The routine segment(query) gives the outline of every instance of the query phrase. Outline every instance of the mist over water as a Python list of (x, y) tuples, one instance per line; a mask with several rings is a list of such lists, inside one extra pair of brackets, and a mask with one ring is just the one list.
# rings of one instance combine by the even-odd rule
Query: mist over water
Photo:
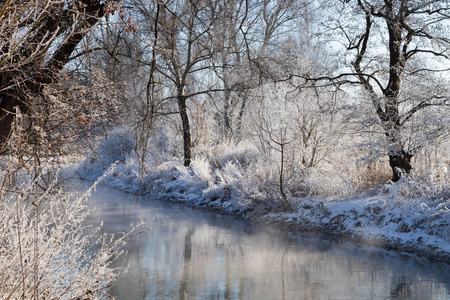
[(100, 187), (89, 200), (89, 206), (97, 207), (87, 221), (96, 224), (104, 220), (104, 232), (128, 231), (130, 224), (151, 219), (152, 229), (133, 238), (127, 246), (129, 270), (111, 289), (111, 295), (119, 299), (450, 299), (450, 266), (443, 264), (431, 263), (425, 260), (372, 248), (346, 243), (332, 242), (314, 238), (289, 237), (278, 231), (251, 225), (235, 218), (192, 209), (182, 205), (144, 198), (139, 199), (111, 189)]

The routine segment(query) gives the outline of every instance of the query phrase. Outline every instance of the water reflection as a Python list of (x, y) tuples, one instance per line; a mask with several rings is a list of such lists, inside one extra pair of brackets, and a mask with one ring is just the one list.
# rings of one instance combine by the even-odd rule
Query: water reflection
[(129, 272), (111, 289), (111, 294), (118, 299), (450, 299), (450, 273), (448, 265), (431, 263), (379, 250), (348, 244), (341, 244), (317, 239), (289, 238), (277, 231), (262, 230), (230, 217), (208, 213), (165, 202), (141, 199), (138, 203), (132, 197), (107, 188), (99, 188), (92, 198), (91, 205), (97, 206), (97, 210), (90, 218), (89, 223), (104, 220), (105, 230), (109, 232), (125, 231), (133, 223), (153, 218), (152, 230), (135, 237), (128, 245)]

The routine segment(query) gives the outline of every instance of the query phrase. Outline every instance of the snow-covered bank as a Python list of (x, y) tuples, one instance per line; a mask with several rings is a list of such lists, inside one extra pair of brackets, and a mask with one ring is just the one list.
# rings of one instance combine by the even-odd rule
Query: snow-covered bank
[[(159, 197), (178, 202), (183, 202), (191, 206), (209, 209), (228, 214), (238, 215), (252, 222), (276, 225), (290, 232), (306, 235), (319, 235), (347, 240), (420, 255), (436, 260), (450, 262), (450, 199), (447, 187), (442, 188), (439, 192), (427, 193), (431, 196), (411, 196), (421, 194), (413, 190), (426, 190), (426, 186), (418, 179), (413, 178), (394, 184), (387, 184), (354, 197), (294, 197), (290, 199), (294, 208), (294, 212), (287, 212), (283, 207), (281, 201), (262, 193), (261, 182), (254, 182), (258, 179), (249, 168), (244, 168), (236, 162), (227, 161), (221, 168), (213, 168), (206, 159), (194, 160), (190, 168), (186, 168), (174, 161), (158, 165), (148, 171), (145, 176), (139, 177), (138, 166), (132, 155), (116, 163), (114, 171), (103, 180), (102, 184), (132, 193), (149, 194), (153, 197)], [(81, 166), (78, 173), (83, 178), (95, 180), (111, 163), (88, 158)]]

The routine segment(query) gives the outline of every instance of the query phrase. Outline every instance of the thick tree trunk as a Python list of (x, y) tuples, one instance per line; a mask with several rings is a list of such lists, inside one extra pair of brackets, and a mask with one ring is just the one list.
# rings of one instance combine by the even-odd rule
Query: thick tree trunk
[[(399, 124), (398, 110), (394, 108), (391, 112), (392, 114), (388, 120), (388, 121), (384, 123), (385, 134), (387, 139), (389, 152), (389, 163), (392, 169), (393, 174), (392, 179), (393, 182), (397, 182), (404, 174), (409, 174), (412, 169), (411, 162), (413, 155), (405, 151), (404, 147), (402, 143), (401, 132), (401, 127)], [(391, 122), (394, 120), (394, 123)]]
[(191, 134), (190, 123), (186, 103), (187, 98), (181, 88), (178, 94), (177, 98), (179, 109), (179, 113), (181, 118), (182, 124), (183, 143), (184, 151), (184, 166), (188, 167), (191, 163), (192, 155), (192, 139)]
[(401, 178), (403, 174), (409, 174), (412, 169), (411, 163), (412, 155), (402, 151), (402, 152), (389, 155), (389, 162), (393, 172), (393, 177), (391, 181), (396, 182)]

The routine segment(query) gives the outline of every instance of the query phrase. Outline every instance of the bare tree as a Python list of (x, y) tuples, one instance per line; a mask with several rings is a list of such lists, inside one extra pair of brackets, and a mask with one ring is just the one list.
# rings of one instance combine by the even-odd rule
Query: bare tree
[[(350, 66), (352, 72), (344, 72), (338, 75), (320, 77), (312, 80), (331, 80), (335, 84), (358, 84), (365, 90), (370, 99), (387, 141), (387, 152), (393, 173), (392, 181), (398, 181), (403, 173), (409, 174), (412, 169), (411, 160), (417, 150), (408, 148), (406, 144), (405, 130), (408, 124), (417, 113), (432, 106), (448, 106), (448, 93), (436, 82), (446, 80), (438, 75), (450, 70), (449, 66), (450, 42), (447, 32), (450, 20), (449, 14), (450, 8), (448, 1), (416, 1), (404, 0), (400, 1), (386, 0), (367, 1), (361, 0), (333, 1), (326, 4), (341, 10), (330, 29), (341, 33), (345, 50), (353, 56)], [(430, 93), (409, 93), (405, 86), (407, 82), (409, 86), (421, 83), (424, 79), (428, 81)], [(313, 79), (306, 76), (307, 81)]]
[[(286, 110), (280, 111), (276, 111), (270, 110), (270, 115), (262, 109), (259, 117), (260, 121), (259, 128), (263, 133), (259, 135), (263, 141), (268, 144), (270, 148), (275, 150), (279, 155), (279, 170), (278, 185), (280, 194), (285, 207), (292, 212), (294, 210), (286, 192), (285, 178), (287, 154), (288, 150), (287, 147), (295, 141), (298, 133), (286, 119)], [(284, 102), (284, 107), (288, 103)], [(274, 118), (275, 114), (277, 118)], [(283, 101), (280, 99), (276, 99), (278, 100)]]
[(219, 108), (220, 113), (219, 124), (222, 129), (224, 137), (230, 138), (233, 131), (233, 111), (239, 100), (237, 96), (232, 92), (245, 90), (245, 84), (246, 80), (243, 75), (246, 73), (245, 66), (248, 65), (243, 59), (245, 49), (243, 36), (241, 30), (242, 26), (250, 24), (248, 17), (250, 1), (234, 1), (216, 1), (219, 5), (210, 3), (211, 9), (218, 17), (218, 21), (212, 26), (210, 34), (214, 37), (213, 42), (216, 50), (215, 55), (211, 61), (214, 66), (213, 70), (221, 83), (223, 90), (223, 106)]
[[(245, 56), (248, 70), (244, 90), (262, 85), (265, 82), (271, 82), (280, 78), (279, 70), (281, 65), (292, 65), (290, 59), (285, 54), (285, 50), (282, 45), (289, 36), (289, 32), (301, 30), (297, 25), (297, 21), (308, 16), (305, 14), (306, 8), (311, 4), (307, 1), (277, 0), (259, 0), (254, 2), (248, 14), (250, 15), (246, 24), (246, 30), (242, 31), (245, 47)], [(242, 97), (237, 118), (237, 130), (240, 131), (242, 124), (242, 119), (248, 105), (247, 101), (248, 97)]]
[(218, 2), (204, 1), (193, 2), (189, 1), (163, 1), (155, 3), (153, 1), (133, 0), (130, 3), (134, 12), (146, 23), (146, 28), (137, 32), (152, 42), (152, 53), (147, 63), (156, 75), (149, 79), (147, 90), (150, 96), (155, 85), (166, 85), (167, 99), (175, 99), (181, 121), (181, 128), (183, 139), (184, 165), (189, 167), (192, 157), (192, 140), (191, 123), (188, 108), (188, 100), (192, 97), (224, 90), (223, 89), (202, 84), (199, 77), (205, 77), (208, 70), (212, 68), (211, 58), (215, 50), (211, 30), (219, 20), (217, 13), (221, 13)]

